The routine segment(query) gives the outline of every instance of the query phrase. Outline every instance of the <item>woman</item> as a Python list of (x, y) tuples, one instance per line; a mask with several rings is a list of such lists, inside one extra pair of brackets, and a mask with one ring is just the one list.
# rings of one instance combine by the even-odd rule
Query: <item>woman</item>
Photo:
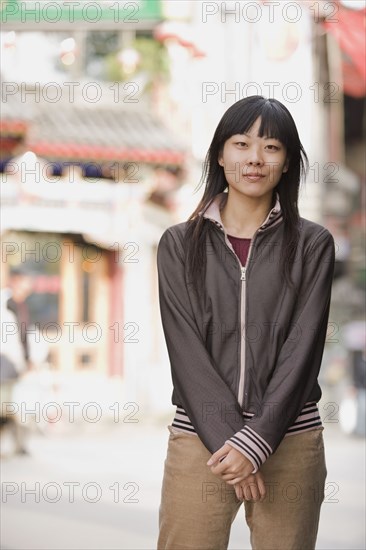
[(236, 102), (223, 115), (208, 150), (203, 177), (206, 183), (202, 198), (189, 219), (165, 230), (159, 242), (157, 259), (161, 318), (170, 361), (173, 385), (172, 403), (178, 407), (170, 427), (160, 509), (158, 550), (195, 549), (218, 550), (227, 549), (231, 525), (243, 500), (252, 548), (260, 550), (309, 550), (315, 547), (320, 509), (324, 496), (326, 472), (321, 421), (317, 404), (322, 394), (317, 380), (326, 336), (334, 261), (334, 239), (327, 229), (299, 216), (297, 203), (301, 176), (306, 172), (308, 161), (291, 114), (278, 100), (252, 96)]

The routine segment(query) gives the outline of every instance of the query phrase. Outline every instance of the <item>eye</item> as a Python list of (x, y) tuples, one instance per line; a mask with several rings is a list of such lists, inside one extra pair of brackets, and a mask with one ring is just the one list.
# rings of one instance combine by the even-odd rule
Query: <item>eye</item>
[(275, 145), (272, 144), (265, 146), (270, 149), (272, 151), (279, 151), (280, 149), (281, 148)]
[(237, 146), (242, 147), (246, 146), (246, 142), (239, 141), (234, 143), (236, 144), (234, 145), (239, 145)]

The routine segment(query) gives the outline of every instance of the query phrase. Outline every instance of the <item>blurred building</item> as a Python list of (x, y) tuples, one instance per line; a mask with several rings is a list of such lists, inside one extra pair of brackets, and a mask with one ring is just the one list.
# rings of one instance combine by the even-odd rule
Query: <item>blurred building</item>
[[(160, 66), (138, 66), (139, 75), (133, 78), (128, 76), (139, 58), (129, 44), (144, 48), (147, 42), (158, 50), (165, 49), (152, 38), (152, 30), (159, 15), (159, 2), (140, 2), (138, 17), (121, 7), (118, 17), (111, 9), (97, 26), (85, 20), (93, 13), (75, 15), (75, 25), (70, 27), (62, 17), (55, 25), (50, 24), (55, 2), (39, 25), (30, 20), (22, 23), (24, 3), (10, 3), (5, 32), (1, 36), (5, 62), (2, 67), (1, 157), (2, 179), (2, 280), (5, 285), (9, 274), (21, 264), (33, 277), (33, 292), (28, 301), (31, 315), (30, 338), (43, 339), (48, 344), (50, 365), (57, 370), (71, 373), (83, 369), (123, 378), (128, 399), (147, 404), (152, 401), (161, 406), (165, 403), (153, 388), (157, 377), (169, 380), (169, 371), (160, 377), (165, 349), (160, 326), (157, 291), (156, 246), (164, 227), (175, 222), (176, 191), (182, 185), (187, 149), (184, 140), (170, 132), (153, 107), (159, 84)], [(34, 71), (24, 71), (28, 62)], [(35, 51), (40, 55), (35, 65)], [(123, 15), (125, 20), (114, 21)]]
[(159, 341), (158, 323), (152, 323), (153, 331), (147, 329), (145, 313), (158, 311), (154, 260), (156, 245), (165, 223), (173, 223), (173, 216), (166, 198), (177, 185), (176, 173), (180, 170), (184, 160), (182, 145), (178, 143), (146, 113), (146, 119), (140, 112), (133, 115), (94, 110), (93, 116), (75, 108), (69, 114), (67, 107), (58, 111), (60, 118), (49, 110), (35, 117), (32, 124), (32, 143), (24, 142), (25, 154), (11, 158), (5, 165), (1, 189), (2, 201), (1, 231), (2, 235), (2, 264), (4, 281), (7, 273), (21, 264), (29, 269), (34, 279), (34, 292), (31, 300), (32, 324), (36, 324), (50, 346), (52, 367), (59, 369), (93, 368), (109, 375), (123, 375), (130, 348), (134, 366), (139, 363), (139, 351), (144, 355), (143, 363), (151, 359), (144, 356)]
[(334, 235), (337, 243), (336, 268), (332, 305), (332, 318), (338, 327), (356, 319), (361, 319), (365, 317), (366, 263), (365, 257), (366, 227), (365, 179), (366, 113), (366, 69), (364, 56), (366, 47), (365, 37), (366, 15), (366, 7), (364, 2), (354, 2), (345, 0), (337, 3), (336, 23), (329, 20), (323, 12), (316, 27), (316, 45), (319, 62), (319, 75), (326, 94), (326, 125), (328, 161), (323, 210), (325, 222)]

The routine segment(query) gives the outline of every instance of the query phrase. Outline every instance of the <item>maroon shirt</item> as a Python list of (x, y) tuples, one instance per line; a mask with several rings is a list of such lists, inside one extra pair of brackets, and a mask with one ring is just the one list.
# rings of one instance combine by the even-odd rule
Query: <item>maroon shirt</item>
[(245, 266), (247, 259), (248, 254), (251, 240), (250, 238), (241, 238), (232, 236), (228, 234), (227, 236), (233, 247), (235, 252), (239, 258), (242, 265)]

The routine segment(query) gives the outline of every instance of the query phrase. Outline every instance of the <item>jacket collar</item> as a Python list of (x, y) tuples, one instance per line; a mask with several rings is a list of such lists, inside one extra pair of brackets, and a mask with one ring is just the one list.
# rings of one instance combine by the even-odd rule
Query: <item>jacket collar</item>
[[(227, 200), (228, 192), (222, 192), (215, 195), (205, 210), (201, 210), (198, 215), (201, 215), (210, 220), (220, 227), (224, 232), (225, 230), (221, 216), (221, 211)], [(271, 226), (276, 225), (282, 220), (282, 212), (278, 193), (276, 191), (275, 198), (275, 205), (270, 211), (266, 218), (259, 228), (258, 231), (264, 230)]]

